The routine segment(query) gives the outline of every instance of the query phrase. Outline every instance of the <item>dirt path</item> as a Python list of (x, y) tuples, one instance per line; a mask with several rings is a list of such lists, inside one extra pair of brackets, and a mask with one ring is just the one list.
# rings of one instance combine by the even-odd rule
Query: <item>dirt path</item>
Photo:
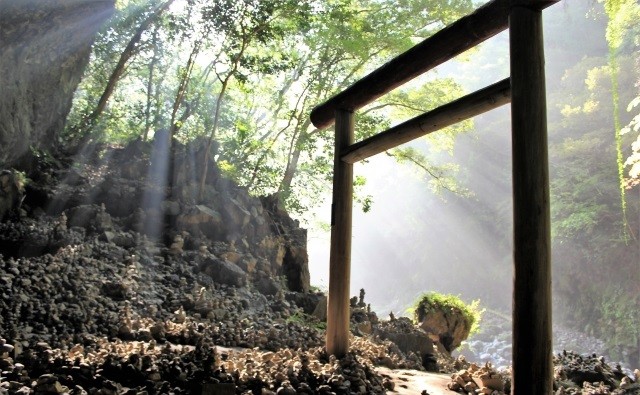
[(455, 393), (447, 389), (447, 384), (450, 380), (450, 376), (446, 374), (431, 373), (413, 370), (393, 370), (381, 367), (376, 367), (376, 371), (384, 377), (387, 377), (393, 380), (395, 384), (395, 390), (388, 394), (409, 394), (416, 395), (420, 394), (423, 390), (427, 390), (428, 395), (452, 395)]

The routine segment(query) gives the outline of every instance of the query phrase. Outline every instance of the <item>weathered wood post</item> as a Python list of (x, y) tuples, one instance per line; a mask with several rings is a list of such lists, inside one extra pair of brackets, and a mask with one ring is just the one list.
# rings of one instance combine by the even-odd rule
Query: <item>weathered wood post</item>
[(341, 358), (347, 353), (349, 344), (349, 327), (350, 315), (349, 296), (351, 256), (353, 182), (353, 165), (342, 161), (341, 159), (343, 152), (354, 142), (354, 115), (352, 111), (338, 109), (335, 113), (335, 147), (331, 230), (329, 291), (327, 311), (327, 331), (326, 344), (327, 352)]
[(551, 312), (551, 276), (549, 190), (544, 57), (541, 9), (552, 2), (536, 0), (512, 0), (509, 19), (512, 99), (513, 196), (514, 204), (514, 283), (513, 306), (513, 364), (512, 395), (551, 395), (553, 382)]

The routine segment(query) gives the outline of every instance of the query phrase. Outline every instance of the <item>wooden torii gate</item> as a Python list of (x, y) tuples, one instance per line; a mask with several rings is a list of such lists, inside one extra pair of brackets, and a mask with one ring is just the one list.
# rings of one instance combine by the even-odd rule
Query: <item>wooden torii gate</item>
[[(341, 357), (348, 351), (353, 182), (353, 163), (463, 120), (511, 102), (514, 229), (513, 358), (512, 394), (542, 395), (552, 393), (553, 378), (551, 316), (551, 272), (548, 158), (542, 10), (560, 0), (492, 0), (471, 14), (460, 19), (382, 66), (313, 110), (310, 118), (317, 128), (326, 128), (335, 122), (335, 147), (327, 331), (326, 346), (329, 353)], [(508, 28), (510, 37), (510, 77), (403, 123), (379, 134), (354, 144), (354, 112), (395, 88)]]

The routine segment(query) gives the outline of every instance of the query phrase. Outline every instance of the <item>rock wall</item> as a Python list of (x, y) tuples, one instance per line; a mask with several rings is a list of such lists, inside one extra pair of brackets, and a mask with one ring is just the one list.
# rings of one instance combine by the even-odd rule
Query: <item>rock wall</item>
[[(104, 238), (129, 245), (138, 234), (176, 251), (198, 251), (211, 254), (200, 263), (200, 269), (211, 275), (217, 283), (238, 286), (253, 285), (264, 294), (275, 295), (280, 289), (306, 293), (310, 287), (306, 232), (280, 205), (277, 196), (259, 198), (252, 196), (243, 188), (221, 175), (215, 163), (210, 164), (208, 181), (202, 198), (198, 199), (200, 166), (197, 142), (186, 146), (176, 145), (173, 177), (168, 177), (166, 159), (161, 159), (157, 152), (168, 152), (153, 142), (145, 143), (139, 141), (122, 148), (107, 148), (98, 156), (75, 158), (73, 166), (51, 170), (51, 174), (38, 173), (31, 177), (37, 180), (26, 186), (25, 209), (33, 214), (39, 212), (52, 216), (66, 215), (69, 227), (80, 227), (103, 234)], [(173, 187), (169, 188), (169, 179), (173, 178)]]
[(5, 167), (21, 167), (20, 159), (32, 146), (46, 151), (54, 148), (71, 106), (73, 95), (89, 59), (92, 43), (97, 30), (110, 16), (114, 9), (114, 0), (0, 0), (0, 84), (2, 91), (0, 98), (0, 162)]

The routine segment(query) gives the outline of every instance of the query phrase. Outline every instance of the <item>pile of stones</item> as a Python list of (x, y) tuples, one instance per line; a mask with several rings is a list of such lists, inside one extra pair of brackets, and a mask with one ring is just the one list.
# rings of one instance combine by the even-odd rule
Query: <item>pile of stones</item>
[[(149, 159), (149, 145), (133, 145), (105, 153), (112, 163), (93, 162), (63, 169), (46, 169), (23, 188), (12, 173), (0, 173), (4, 194), (0, 194), (0, 217), (11, 220), (0, 225), (0, 394), (268, 394), (380, 394), (393, 390), (395, 384), (375, 373), (374, 366), (409, 369), (456, 372), (454, 390), (508, 392), (507, 378), (503, 388), (487, 385), (482, 378), (499, 380), (489, 364), (482, 368), (452, 360), (438, 333), (431, 336), (408, 319), (391, 315), (389, 320), (381, 321), (364, 301), (364, 290), (351, 300), (351, 352), (339, 361), (324, 352), (326, 296), (310, 291), (305, 231), (280, 206), (277, 197), (255, 198), (225, 178), (213, 164), (203, 199), (196, 204), (194, 182), (187, 177), (194, 172), (184, 156), (189, 147), (177, 147), (175, 185), (186, 185), (168, 194), (158, 183)], [(558, 358), (558, 389), (573, 395), (575, 387), (564, 385), (565, 378), (583, 388), (633, 391), (637, 386), (632, 378), (621, 377), (603, 363), (567, 355)], [(574, 378), (575, 366), (585, 366), (603, 376)]]
[[(569, 351), (564, 351), (554, 356), (554, 390), (556, 395), (603, 395), (607, 394), (620, 395), (640, 395), (640, 370), (636, 369), (631, 376), (624, 374), (620, 366), (610, 367), (603, 358), (596, 355), (582, 355)], [(509, 369), (497, 370), (488, 362), (482, 368), (474, 363), (469, 363), (463, 356), (459, 356), (453, 365), (458, 370), (451, 375), (451, 380), (448, 386), (450, 390), (466, 394), (479, 394), (502, 395), (509, 394), (511, 387), (511, 373)]]
[(18, 355), (15, 349), (2, 338), (0, 361), (3, 370), (0, 385), (0, 393), (17, 394), (178, 394), (196, 393), (285, 394), (317, 394), (384, 393), (383, 381), (369, 366), (360, 362), (357, 356), (350, 354), (339, 360), (327, 356), (321, 348), (292, 351), (286, 348), (275, 352), (255, 350), (234, 351), (227, 349), (220, 350), (212, 343), (203, 340), (192, 346), (161, 345), (154, 342), (127, 342), (98, 338), (63, 349), (52, 349), (47, 343), (41, 342), (33, 348), (22, 349)]

